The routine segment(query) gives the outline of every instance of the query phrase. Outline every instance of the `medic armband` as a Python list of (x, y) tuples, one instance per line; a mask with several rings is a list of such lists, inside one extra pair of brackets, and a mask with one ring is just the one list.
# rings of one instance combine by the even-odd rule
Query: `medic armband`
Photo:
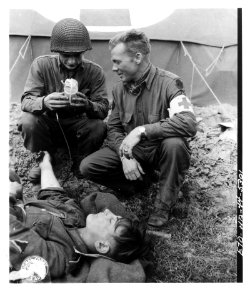
[(188, 111), (194, 113), (191, 102), (185, 95), (179, 95), (171, 100), (170, 104), (170, 108), (168, 109), (170, 118), (177, 113)]

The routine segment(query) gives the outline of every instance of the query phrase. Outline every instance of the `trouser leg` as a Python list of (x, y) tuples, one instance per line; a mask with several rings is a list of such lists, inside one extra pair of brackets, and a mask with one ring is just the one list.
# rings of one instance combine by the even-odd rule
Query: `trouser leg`
[(134, 193), (143, 186), (144, 182), (134, 181), (127, 180), (124, 174), (121, 161), (117, 153), (108, 147), (105, 147), (83, 159), (80, 165), (80, 172), (85, 178), (119, 191), (125, 194), (129, 195)]
[(62, 120), (63, 127), (65, 130), (66, 135), (69, 142), (73, 157), (80, 157), (81, 159), (98, 150), (99, 150), (103, 143), (106, 136), (106, 124), (101, 120), (97, 119), (79, 118), (80, 119), (72, 120), (68, 119), (66, 120)]
[(169, 212), (176, 202), (185, 174), (189, 167), (190, 160), (190, 156), (191, 152), (187, 142), (181, 138), (175, 137), (173, 138), (167, 138), (162, 141), (157, 150), (154, 159), (157, 164), (160, 171), (159, 186), (159, 191), (156, 200), (155, 205), (156, 209), (159, 209), (163, 211)]
[(99, 150), (91, 154), (81, 161), (80, 168), (81, 173), (85, 178), (114, 189), (123, 190), (127, 188), (130, 183), (125, 177), (122, 168), (122, 164), (119, 157), (116, 152), (108, 147)]
[(43, 115), (39, 116), (29, 113), (23, 113), (21, 119), (21, 130), (25, 148), (32, 152), (36, 152), (45, 150), (53, 154), (56, 149), (55, 145), (57, 139), (62, 138), (56, 120), (51, 119)]
[[(56, 150), (56, 146), (60, 144), (66, 146), (66, 143), (58, 123), (56, 119), (50, 118), (45, 115), (37, 116), (33, 114), (23, 112), (21, 120), (21, 129), (25, 147), (32, 152), (36, 152), (45, 150), (51, 153)], [(79, 155), (86, 156), (100, 148), (106, 136), (106, 125), (102, 120), (83, 118), (79, 118), (77, 119), (72, 117), (67, 119), (59, 119), (60, 124), (69, 143), (70, 148)]]

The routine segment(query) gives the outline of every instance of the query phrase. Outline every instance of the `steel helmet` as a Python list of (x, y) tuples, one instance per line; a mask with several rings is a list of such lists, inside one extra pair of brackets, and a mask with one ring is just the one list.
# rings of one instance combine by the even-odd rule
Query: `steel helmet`
[(73, 53), (78, 52), (83, 52), (87, 50), (91, 50), (92, 48), (90, 39), (89, 34), (87, 28), (83, 24), (83, 23), (78, 20), (71, 18), (63, 19), (56, 23), (52, 31), (51, 40), (50, 46), (51, 52), (69, 52)]

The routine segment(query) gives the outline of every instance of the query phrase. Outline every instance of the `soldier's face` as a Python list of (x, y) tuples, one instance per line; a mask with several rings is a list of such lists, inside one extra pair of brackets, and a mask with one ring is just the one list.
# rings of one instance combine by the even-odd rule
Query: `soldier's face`
[(127, 52), (126, 51), (126, 46), (122, 43), (118, 43), (111, 51), (111, 58), (113, 65), (112, 70), (117, 73), (118, 77), (119, 76), (123, 83), (126, 83), (130, 81), (135, 80), (139, 69), (139, 67), (136, 61), (135, 57), (129, 56)]
[(86, 227), (91, 234), (91, 235), (96, 237), (96, 239), (109, 239), (113, 236), (116, 235), (116, 229), (115, 227), (116, 223), (121, 217), (114, 214), (108, 209), (106, 209), (102, 212), (100, 212), (96, 214), (89, 214), (86, 220)]
[(59, 53), (59, 58), (61, 62), (64, 66), (66, 68), (69, 70), (73, 70), (77, 68), (79, 64), (81, 64), (84, 52), (79, 52), (81, 53)]

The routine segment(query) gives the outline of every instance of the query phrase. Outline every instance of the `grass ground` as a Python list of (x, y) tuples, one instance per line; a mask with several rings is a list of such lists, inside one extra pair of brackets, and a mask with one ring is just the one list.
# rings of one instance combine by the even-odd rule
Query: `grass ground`
[[(220, 140), (218, 134), (216, 107), (206, 108), (196, 108), (197, 115), (201, 117), (204, 122), (200, 122), (199, 130), (195, 138), (190, 141), (193, 154), (190, 169), (183, 186), (182, 191), (183, 195), (178, 202), (168, 226), (162, 230), (167, 235), (163, 238), (151, 234), (151, 251), (152, 265), (147, 272), (147, 282), (237, 282), (237, 276), (236, 205), (236, 175), (237, 147), (236, 143), (229, 139)], [(20, 134), (17, 130), (16, 125), (20, 112), (20, 106), (14, 103), (10, 108), (10, 165), (14, 167), (16, 171), (21, 178), (24, 186), (24, 196), (25, 200), (35, 197), (35, 190), (26, 178), (29, 170), (35, 162), (35, 156), (30, 154), (23, 146)], [(94, 191), (105, 191), (104, 187), (85, 180), (77, 180), (69, 170), (69, 165), (64, 157), (62, 166), (55, 171), (61, 183), (71, 196), (80, 198)], [(126, 208), (132, 211), (141, 219), (145, 219), (152, 209), (158, 185), (154, 183), (149, 189), (126, 199), (123, 195), (117, 195)], [(230, 111), (235, 115), (235, 110), (230, 107)]]

